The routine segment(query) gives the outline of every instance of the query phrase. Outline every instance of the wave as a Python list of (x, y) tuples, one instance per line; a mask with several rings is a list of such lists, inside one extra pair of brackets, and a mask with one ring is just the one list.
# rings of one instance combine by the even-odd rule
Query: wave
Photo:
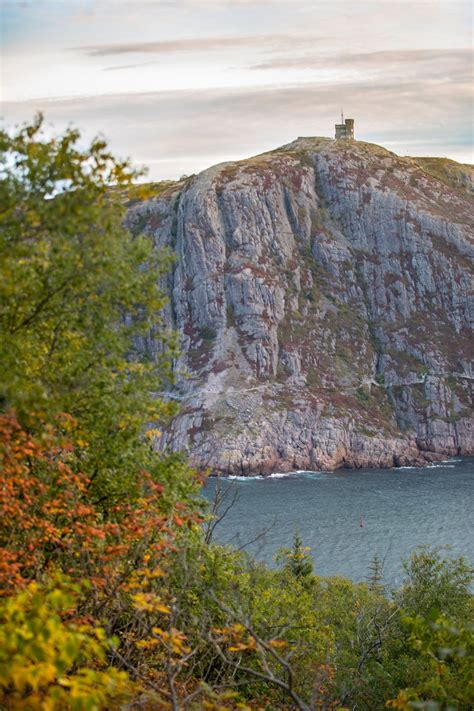
[[(323, 472), (319, 472), (314, 471), (310, 470), (296, 470), (297, 475), (298, 474), (315, 475), (321, 475)], [(323, 473), (332, 473), (330, 472), (325, 472)]]
[(305, 470), (294, 470), (296, 471), (284, 472), (275, 472), (268, 475), (256, 475), (250, 476), (240, 475), (229, 475), (224, 478), (228, 480), (241, 481), (261, 481), (269, 479), (277, 479), (294, 478), (304, 476), (305, 478), (322, 479), (325, 475), (320, 472), (316, 472)]
[(393, 469), (406, 470), (423, 470), (433, 468), (456, 468), (456, 464), (463, 461), (462, 459), (449, 458), (451, 459), (442, 460), (435, 462), (430, 462), (423, 466), (405, 466), (393, 467)]
[(240, 475), (229, 475), (224, 478), (229, 480), (244, 481), (249, 481), (262, 480), (265, 478), (261, 475), (250, 476)]
[(296, 470), (289, 472), (278, 472), (268, 475), (268, 478), (280, 479), (287, 478), (294, 478), (301, 477), (315, 479), (323, 479), (328, 472), (317, 472), (309, 470)]

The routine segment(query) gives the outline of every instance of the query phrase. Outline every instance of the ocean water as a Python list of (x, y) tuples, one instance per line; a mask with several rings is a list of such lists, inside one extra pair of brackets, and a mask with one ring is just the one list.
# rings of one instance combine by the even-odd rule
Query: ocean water
[(204, 496), (212, 500), (217, 485), (227, 490), (227, 502), (235, 495), (235, 503), (215, 531), (214, 541), (244, 548), (258, 559), (273, 565), (273, 558), (279, 548), (291, 546), (295, 529), (299, 530), (304, 544), (310, 546), (316, 573), (325, 576), (340, 574), (359, 582), (368, 575), (368, 566), (375, 553), (384, 561), (384, 579), (388, 586), (397, 587), (402, 579), (402, 563), (420, 546), (447, 547), (446, 554), (453, 556), (463, 555), (474, 566), (474, 458), (455, 458), (423, 468), (407, 467), (384, 470), (340, 470), (330, 473), (296, 472), (288, 475), (278, 474), (267, 477), (220, 479), (210, 478), (204, 488)]

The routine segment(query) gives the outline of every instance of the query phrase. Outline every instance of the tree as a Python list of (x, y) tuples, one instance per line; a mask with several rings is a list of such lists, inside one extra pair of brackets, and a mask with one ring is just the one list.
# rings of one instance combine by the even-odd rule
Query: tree
[(397, 698), (388, 702), (388, 707), (406, 711), (413, 709), (425, 709), (425, 711), (448, 711), (453, 708), (462, 711), (468, 711), (474, 707), (474, 625), (465, 621), (459, 625), (455, 624), (444, 615), (434, 612), (426, 616), (404, 617), (404, 623), (410, 634), (409, 641), (412, 647), (425, 663), (426, 673), (418, 679), (415, 687), (403, 689), (399, 692)]
[[(48, 140), (43, 136), (41, 115), (32, 124), (12, 133), (0, 131), (0, 362), (0, 404), (15, 409), (20, 423), (31, 430), (42, 430), (42, 423), (61, 412), (70, 414), (81, 449), (81, 470), (92, 477), (92, 487), (108, 506), (116, 497), (133, 492), (135, 471), (148, 462), (142, 440), (145, 423), (156, 422), (170, 414), (175, 407), (152, 394), (163, 389), (170, 378), (175, 344), (160, 315), (165, 299), (158, 286), (159, 277), (170, 265), (169, 255), (154, 251), (151, 240), (141, 235), (133, 236), (122, 227), (125, 197), (137, 175), (127, 163), (114, 159), (103, 140), (94, 140), (89, 147), (81, 148), (80, 132), (70, 129), (61, 136)], [(160, 356), (148, 362), (138, 347), (142, 338), (153, 333)]]
[(313, 571), (313, 566), (311, 558), (309, 554), (310, 548), (304, 545), (301, 537), (298, 531), (295, 530), (292, 549), (282, 548), (278, 553), (276, 559), (278, 562), (283, 561), (283, 569), (298, 579), (304, 579), (311, 575)]
[(397, 604), (409, 615), (420, 615), (425, 616), (434, 610), (447, 615), (454, 620), (461, 618), (465, 615), (467, 606), (472, 603), (472, 595), (469, 589), (474, 579), (474, 569), (468, 565), (463, 557), (453, 558), (442, 554), (442, 549), (420, 548), (404, 566), (406, 576), (403, 586), (397, 593), (395, 597)]
[(369, 572), (366, 578), (368, 585), (369, 589), (373, 592), (383, 593), (384, 589), (383, 580), (383, 570), (384, 564), (376, 552), (369, 564)]
[(155, 481), (147, 471), (140, 471), (136, 499), (122, 501), (113, 506), (105, 516), (90, 494), (90, 478), (74, 468), (75, 456), (80, 452), (72, 440), (59, 436), (51, 425), (46, 425), (40, 437), (26, 432), (11, 413), (0, 417), (0, 596), (5, 595), (57, 569), (63, 570), (74, 580), (88, 579), (100, 606), (110, 597), (124, 589), (134, 593), (146, 589), (151, 574), (162, 565), (174, 544), (175, 533), (198, 518), (182, 502), (170, 503), (165, 494), (165, 486)]
[[(42, 604), (34, 607), (40, 618), (50, 577), (60, 570), (82, 587), (77, 613), (96, 622), (101, 619), (109, 635), (120, 629), (117, 648), (107, 648), (107, 654), (120, 669), (132, 669), (143, 653), (137, 645), (148, 638), (150, 630), (142, 625), (142, 606), (153, 609), (157, 626), (167, 618), (167, 562), (180, 530), (194, 525), (196, 478), (179, 456), (158, 456), (145, 435), (146, 424), (167, 416), (173, 408), (154, 394), (169, 381), (175, 342), (159, 315), (165, 301), (157, 282), (170, 260), (154, 251), (151, 240), (122, 229), (123, 202), (136, 174), (126, 164), (115, 160), (101, 140), (81, 150), (79, 133), (70, 129), (61, 137), (45, 140), (41, 118), (15, 133), (0, 132), (0, 452), (0, 593), (8, 601), (16, 591), (38, 581)], [(152, 333), (160, 356), (152, 361), (142, 357), (139, 340)]]

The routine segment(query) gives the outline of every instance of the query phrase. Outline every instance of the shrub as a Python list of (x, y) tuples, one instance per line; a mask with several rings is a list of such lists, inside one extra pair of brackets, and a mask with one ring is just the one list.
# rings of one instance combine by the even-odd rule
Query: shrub
[(78, 621), (77, 602), (79, 587), (71, 585), (65, 578), (56, 578), (48, 587), (32, 583), (24, 590), (0, 602), (0, 703), (3, 709), (35, 709), (89, 711), (118, 705), (130, 699), (134, 688), (127, 674), (111, 666), (106, 659), (111, 644), (101, 627)]
[(217, 332), (214, 328), (207, 326), (205, 326), (200, 329), (199, 334), (200, 338), (204, 340), (205, 341), (210, 341), (214, 340), (217, 336)]

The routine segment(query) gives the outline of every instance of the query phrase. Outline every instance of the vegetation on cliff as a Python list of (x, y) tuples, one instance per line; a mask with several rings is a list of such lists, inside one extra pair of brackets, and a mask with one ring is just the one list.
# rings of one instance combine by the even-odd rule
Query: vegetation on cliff
[[(78, 133), (72, 130), (53, 140), (43, 138), (40, 120), (18, 131), (0, 133), (0, 325), (0, 463), (0, 707), (7, 709), (46, 709), (342, 709), (470, 709), (474, 703), (472, 614), (471, 571), (462, 560), (445, 560), (439, 552), (420, 551), (407, 565), (404, 587), (395, 592), (385, 590), (379, 564), (376, 560), (365, 584), (314, 575), (303, 541), (296, 535), (292, 548), (280, 551), (278, 568), (269, 570), (241, 552), (212, 544), (212, 519), (198, 495), (201, 478), (178, 456), (157, 455), (144, 432), (149, 421), (164, 421), (174, 410), (155, 394), (169, 385), (175, 343), (159, 316), (165, 301), (156, 280), (169, 266), (169, 255), (152, 250), (151, 240), (122, 230), (122, 208), (113, 194), (137, 196), (130, 167), (115, 160), (102, 141), (81, 150)], [(138, 355), (151, 331), (155, 345), (154, 358), (147, 361)]]

